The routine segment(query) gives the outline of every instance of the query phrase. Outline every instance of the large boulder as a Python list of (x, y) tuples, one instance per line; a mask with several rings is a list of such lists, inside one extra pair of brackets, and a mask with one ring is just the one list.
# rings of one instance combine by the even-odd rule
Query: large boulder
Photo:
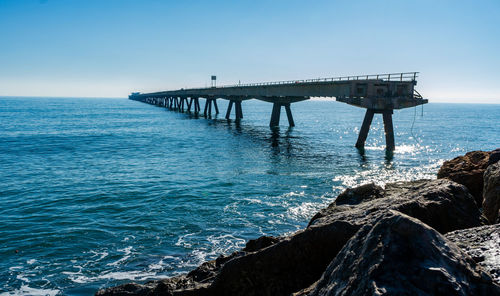
[(455, 231), (445, 234), (445, 237), (449, 240), (453, 242), (472, 258), (477, 263), (490, 273), (495, 281), (500, 285), (500, 224), (494, 224), (496, 225), (491, 225)]
[(366, 225), (351, 239), (331, 263), (318, 281), (310, 287), (294, 295), (322, 296), (327, 295), (489, 295), (500, 295), (500, 287), (493, 282), (491, 276), (483, 270), (468, 256), (455, 245), (433, 229), (418, 220), (397, 212), (391, 211), (378, 220), (374, 226)]
[[(473, 227), (486, 224), (472, 197), (465, 187), (449, 180), (443, 179), (388, 184), (385, 189), (372, 185), (344, 192), (345, 197), (339, 200), (340, 204), (333, 203), (314, 217), (307, 228), (287, 237), (277, 238), (262, 238), (249, 243), (243, 251), (202, 264), (199, 268), (176, 281), (166, 280), (148, 284), (151, 293), (167, 295), (287, 295), (309, 286), (316, 281), (350, 238), (364, 225), (372, 225), (390, 209), (397, 210), (421, 220), (440, 232), (445, 233), (453, 230)], [(113, 288), (99, 293), (99, 295), (114, 295)]]
[(370, 198), (375, 190), (366, 190), (368, 197), (356, 197), (355, 200), (368, 200), (357, 204), (350, 205), (343, 201), (340, 206), (335, 202), (319, 212), (309, 221), (309, 226), (327, 224), (336, 221), (343, 220), (359, 226), (373, 223), (373, 220), (385, 211), (390, 209), (398, 211), (418, 219), (434, 228), (441, 233), (483, 225), (487, 223), (481, 214), (472, 196), (464, 186), (446, 179), (424, 180), (406, 182), (400, 182), (387, 184), (382, 198)]
[(472, 151), (474, 152), (469, 152), (462, 156), (457, 157), (449, 161), (445, 161), (439, 170), (437, 176), (439, 178), (447, 178), (465, 186), (466, 186), (474, 197), (478, 206), (482, 205), (483, 175), (488, 165), (491, 152), (479, 151)]
[(484, 174), (483, 205), (483, 212), (486, 217), (490, 223), (497, 223), (500, 218), (500, 162), (496, 162), (496, 163), (489, 165)]
[(499, 161), (500, 161), (500, 148), (496, 148), (498, 149), (493, 150), (490, 155), (488, 165), (494, 164), (495, 163)]

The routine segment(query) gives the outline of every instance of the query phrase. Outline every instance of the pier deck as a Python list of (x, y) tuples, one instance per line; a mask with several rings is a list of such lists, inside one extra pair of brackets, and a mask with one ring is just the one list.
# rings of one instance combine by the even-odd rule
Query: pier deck
[(307, 100), (313, 97), (335, 97), (337, 101), (367, 109), (356, 145), (359, 149), (363, 149), (374, 114), (378, 113), (383, 115), (386, 139), (386, 150), (391, 151), (395, 149), (392, 115), (394, 109), (408, 108), (427, 103), (415, 89), (417, 82), (418, 72), (409, 72), (405, 73), (366, 75), (326, 78), (231, 85), (213, 87), (184, 89), (149, 93), (131, 93), (129, 99), (169, 108), (173, 110), (200, 113), (201, 111), (199, 98), (206, 99), (203, 114), (206, 118), (212, 116), (212, 106), (217, 115), (219, 111), (216, 99), (230, 100), (225, 118), (229, 119), (234, 105), (235, 119), (239, 122), (243, 117), (242, 102), (251, 99), (262, 100), (273, 104), (270, 123), (271, 127), (279, 125), (281, 109), (285, 107), (289, 125), (295, 126), (291, 109), (291, 103)]

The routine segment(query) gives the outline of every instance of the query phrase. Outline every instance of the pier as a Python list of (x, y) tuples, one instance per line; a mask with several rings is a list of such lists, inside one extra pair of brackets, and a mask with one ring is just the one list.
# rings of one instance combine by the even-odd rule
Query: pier
[(224, 117), (229, 120), (233, 109), (235, 120), (240, 121), (243, 117), (242, 103), (246, 100), (255, 99), (268, 102), (273, 104), (270, 121), (270, 128), (278, 126), (283, 106), (285, 109), (289, 126), (295, 126), (292, 113), (291, 104), (301, 101), (308, 100), (313, 97), (335, 97), (336, 101), (367, 109), (355, 147), (363, 149), (368, 135), (371, 123), (375, 114), (381, 114), (383, 119), (387, 151), (393, 151), (395, 147), (394, 131), (392, 120), (393, 110), (414, 107), (428, 102), (415, 89), (417, 82), (418, 72), (350, 76), (339, 77), (243, 84), (184, 89), (146, 93), (131, 93), (129, 99), (151, 104), (182, 112), (193, 112), (197, 114), (201, 114), (200, 99), (205, 99), (203, 115), (209, 119), (212, 115), (212, 111), (219, 115), (217, 100), (222, 99), (230, 101)]

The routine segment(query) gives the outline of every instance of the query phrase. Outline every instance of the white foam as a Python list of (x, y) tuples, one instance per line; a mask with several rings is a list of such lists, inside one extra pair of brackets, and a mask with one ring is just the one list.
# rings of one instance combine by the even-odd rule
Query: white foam
[(130, 246), (123, 249), (119, 249), (116, 251), (124, 252), (124, 256), (116, 261), (114, 262), (108, 263), (107, 266), (114, 266), (118, 265), (127, 260), (131, 257), (132, 251), (133, 246)]
[(62, 291), (55, 289), (40, 289), (32, 288), (26, 285), (22, 285), (19, 289), (12, 291), (8, 292), (0, 293), (0, 296), (15, 296), (19, 295), (20, 296), (24, 295), (39, 296), (39, 295), (46, 296), (54, 296), (58, 295)]
[(110, 272), (102, 274), (98, 276), (97, 275), (97, 279), (103, 279), (122, 280), (135, 280), (140, 281), (149, 279), (154, 278), (156, 274), (155, 272), (133, 271), (129, 271), (127, 272)]

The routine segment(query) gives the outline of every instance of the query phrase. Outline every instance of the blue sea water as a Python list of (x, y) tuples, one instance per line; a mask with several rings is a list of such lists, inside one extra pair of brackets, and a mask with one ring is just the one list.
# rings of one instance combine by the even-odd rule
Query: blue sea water
[[(323, 100), (302, 102), (291, 105), (297, 126), (289, 130), (283, 113), (281, 130), (270, 131), (268, 124), (272, 105), (257, 101), (244, 101), (243, 106), (244, 118), (240, 125), (223, 120), (223, 115), (209, 120), (125, 99), (25, 98), (0, 98), (0, 295), (92, 295), (97, 289), (133, 281), (143, 281), (170, 276), (190, 270), (202, 262), (241, 248), (247, 240), (263, 235), (282, 235), (304, 227), (315, 212), (330, 203), (344, 188), (368, 182), (384, 183), (393, 181), (433, 178), (442, 162), (471, 150), (491, 150), (500, 146), (500, 105), (434, 104), (394, 112), (394, 121), (397, 146), (393, 158), (387, 158), (384, 149), (385, 143), (381, 118), (377, 115), (370, 131), (365, 155), (361, 156), (354, 147), (365, 110), (336, 102)], [(223, 111), (227, 104), (222, 100), (218, 105)]]

